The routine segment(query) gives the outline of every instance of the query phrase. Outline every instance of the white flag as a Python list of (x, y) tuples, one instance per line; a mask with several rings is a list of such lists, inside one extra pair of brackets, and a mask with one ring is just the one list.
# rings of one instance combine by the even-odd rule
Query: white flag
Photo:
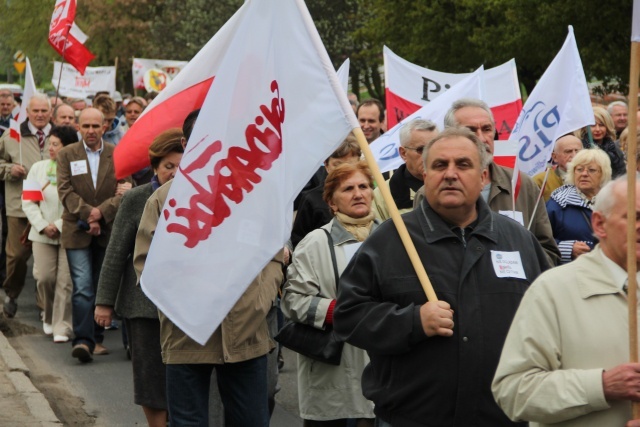
[(480, 68), (449, 89), (433, 101), (427, 104), (403, 120), (398, 124), (371, 143), (370, 148), (379, 166), (381, 172), (393, 170), (397, 168), (404, 163), (399, 153), (400, 140), (399, 139), (399, 132), (404, 123), (417, 119), (431, 120), (436, 124), (439, 130), (443, 130), (444, 126), (444, 118), (447, 111), (456, 100), (463, 98), (471, 98), (484, 99), (483, 78), (484, 68)]
[(640, 42), (640, 0), (634, 0), (633, 4), (632, 23), (632, 29), (631, 42)]
[(10, 137), (21, 143), (20, 124), (27, 119), (27, 110), (31, 97), (37, 93), (36, 87), (30, 64), (29, 58), (26, 58), (25, 79), (25, 83), (24, 90), (18, 115), (10, 120)]
[(518, 141), (517, 169), (531, 176), (544, 170), (553, 150), (555, 141), (563, 135), (594, 123), (594, 115), (591, 104), (588, 87), (572, 27), (569, 25), (569, 33), (561, 49), (540, 79), (524, 105), (510, 139)]
[(190, 139), (158, 224), (141, 279), (143, 289), (149, 298), (182, 330), (197, 342), (204, 344), (251, 282), (276, 253), (281, 250), (290, 233), (293, 200), (312, 174), (358, 124), (303, 0), (247, 0), (233, 17), (235, 24), (229, 37), (220, 39), (220, 55), (212, 66), (217, 70)]
[(337, 75), (340, 82), (345, 92), (348, 92), (348, 80), (349, 76), (350, 62), (349, 58), (347, 58), (337, 71)]

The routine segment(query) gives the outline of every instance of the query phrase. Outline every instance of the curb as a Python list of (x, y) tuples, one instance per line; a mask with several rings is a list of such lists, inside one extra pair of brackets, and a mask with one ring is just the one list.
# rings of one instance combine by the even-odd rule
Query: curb
[(26, 404), (31, 414), (38, 423), (42, 426), (60, 426), (62, 424), (53, 411), (49, 403), (44, 396), (33, 384), (30, 378), (30, 372), (18, 354), (9, 342), (2, 332), (0, 332), (0, 356), (4, 361), (8, 370), (6, 374), (9, 379)]

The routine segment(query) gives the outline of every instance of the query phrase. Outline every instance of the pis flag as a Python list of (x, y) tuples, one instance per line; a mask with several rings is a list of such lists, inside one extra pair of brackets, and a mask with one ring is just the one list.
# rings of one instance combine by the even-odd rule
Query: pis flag
[(54, 9), (50, 25), (48, 41), (55, 50), (81, 74), (84, 74), (85, 70), (88, 65), (95, 57), (84, 45), (87, 39), (87, 37), (74, 22), (76, 11), (76, 0), (57, 0)]
[(44, 197), (41, 185), (37, 180), (27, 180), (29, 179), (23, 181), (23, 185), (22, 200), (36, 202), (44, 200)]
[[(568, 35), (562, 47), (538, 82), (525, 103), (510, 138), (518, 143), (517, 170), (531, 176), (543, 171), (550, 158), (557, 139), (571, 132), (594, 123), (594, 117), (586, 79), (572, 27), (570, 25)], [(514, 173), (514, 181), (518, 174)]]
[(96, 67), (86, 67), (85, 72), (81, 73), (72, 66), (68, 64), (55, 61), (54, 64), (54, 69), (52, 77), (52, 83), (55, 87), (59, 87), (59, 94), (63, 96), (75, 98), (86, 98), (91, 95), (95, 95), (98, 91), (108, 91), (112, 96), (116, 89), (116, 69), (114, 66)]
[(441, 132), (444, 127), (444, 118), (448, 110), (455, 101), (462, 98), (468, 98), (483, 99), (484, 91), (483, 87), (484, 83), (483, 77), (484, 73), (483, 67), (480, 68), (460, 81), (433, 101), (423, 106), (404, 119), (398, 124), (383, 134), (370, 144), (370, 148), (381, 172), (393, 170), (397, 168), (404, 163), (399, 153), (400, 141), (399, 136), (400, 130), (404, 124), (415, 119), (421, 119), (433, 121)]
[[(201, 345), (205, 343), (252, 281), (283, 246), (290, 234), (293, 200), (310, 177), (351, 131), (359, 125), (303, 0), (247, 0), (206, 48), (216, 52), (215, 56), (207, 56), (209, 70), (197, 69), (201, 76), (215, 73), (161, 215), (141, 278), (141, 285), (147, 296), (182, 330)], [(189, 65), (178, 77), (188, 76)]]
[[(440, 72), (428, 69), (409, 62), (392, 52), (388, 47), (384, 46), (383, 51), (386, 87), (387, 121), (390, 128), (421, 107), (435, 100), (456, 84), (469, 75)], [(500, 140), (506, 140), (511, 132), (522, 107), (522, 102), (515, 60), (512, 59), (506, 63), (484, 71), (484, 77), (486, 93), (484, 100), (490, 107), (493, 113)]]
[(134, 88), (137, 89), (145, 89), (145, 81), (144, 83), (145, 75), (151, 70), (159, 70), (164, 73), (169, 77), (169, 80), (173, 80), (188, 63), (187, 61), (165, 60), (155, 59), (133, 58), (132, 72)]
[(31, 98), (37, 91), (30, 64), (29, 58), (26, 58), (25, 85), (19, 112), (15, 117), (10, 120), (10, 137), (19, 142), (21, 142), (20, 124), (27, 119), (27, 108)]

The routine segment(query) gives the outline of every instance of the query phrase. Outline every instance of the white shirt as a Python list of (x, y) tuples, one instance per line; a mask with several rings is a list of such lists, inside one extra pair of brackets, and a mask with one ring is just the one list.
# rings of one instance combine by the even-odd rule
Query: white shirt
[(101, 144), (99, 149), (93, 152), (86, 144), (83, 139), (83, 144), (88, 158), (88, 162), (94, 187), (94, 190), (97, 186), (97, 180), (100, 158), (100, 156), (103, 150), (104, 146), (102, 139), (100, 143)]
[[(36, 136), (37, 138), (37, 133), (39, 129), (34, 126), (30, 121), (27, 122), (28, 126), (28, 127), (32, 134)], [(41, 129), (43, 132), (45, 137), (48, 135), (52, 127), (50, 123), (49, 123), (42, 129)]]

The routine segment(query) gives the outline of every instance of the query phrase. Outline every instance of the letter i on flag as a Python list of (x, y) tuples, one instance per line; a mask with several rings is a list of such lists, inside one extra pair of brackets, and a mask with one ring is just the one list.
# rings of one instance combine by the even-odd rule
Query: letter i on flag
[[(313, 173), (358, 123), (303, 0), (248, 0), (221, 30), (224, 36), (214, 39), (216, 56), (209, 58), (209, 71), (197, 70), (202, 75), (216, 69), (215, 78), (206, 97), (157, 227), (141, 279), (143, 291), (178, 327), (200, 344), (205, 343), (252, 281), (282, 247), (290, 234), (293, 200)], [(178, 77), (188, 72), (186, 67)]]
[(23, 187), (22, 200), (36, 202), (45, 200), (44, 199), (42, 188), (39, 182), (35, 180), (27, 180), (29, 179), (23, 181)]
[(87, 66), (95, 57), (84, 45), (87, 39), (87, 37), (74, 22), (76, 10), (76, 0), (57, 0), (54, 9), (51, 20), (48, 40), (50, 44), (66, 61), (72, 65), (83, 75)]
[[(588, 87), (572, 27), (569, 25), (569, 33), (562, 47), (541, 78), (525, 103), (510, 138), (518, 142), (518, 153), (513, 175), (512, 188), (517, 188), (520, 171), (532, 176), (544, 170), (552, 152), (557, 139), (571, 132), (594, 123), (594, 117), (589, 95)], [(515, 191), (514, 199), (518, 197)]]

